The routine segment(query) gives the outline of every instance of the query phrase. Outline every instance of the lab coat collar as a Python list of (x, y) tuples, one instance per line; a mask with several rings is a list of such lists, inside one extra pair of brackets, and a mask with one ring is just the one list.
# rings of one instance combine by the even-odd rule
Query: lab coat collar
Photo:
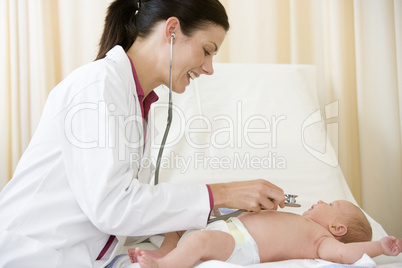
[[(140, 159), (148, 158), (139, 167), (138, 178), (141, 183), (145, 183), (149, 184), (151, 181), (151, 177), (155, 170), (155, 162), (151, 155), (151, 132), (153, 121), (149, 119), (145, 122), (138, 122), (140, 129), (145, 130), (141, 133), (144, 144), (143, 149), (138, 150), (139, 155)], [(111, 60), (115, 62), (120, 62), (124, 64), (117, 64), (118, 71), (122, 73), (126, 76), (131, 78), (127, 82), (131, 92), (132, 97), (133, 96), (136, 103), (135, 108), (135, 114), (142, 116), (142, 112), (133, 75), (130, 60), (122, 47), (117, 45), (109, 51), (106, 55), (106, 59)], [(144, 123), (146, 123), (145, 128)]]

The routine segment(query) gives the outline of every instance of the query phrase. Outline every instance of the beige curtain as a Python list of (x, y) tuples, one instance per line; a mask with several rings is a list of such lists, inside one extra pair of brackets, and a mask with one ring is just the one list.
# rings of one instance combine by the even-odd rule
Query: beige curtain
[[(317, 82), (322, 108), (338, 100), (338, 117), (327, 121), (331, 140), (338, 153), (339, 162), (348, 183), (355, 197), (367, 212), (384, 226), (388, 233), (402, 238), (402, 124), (402, 0), (221, 0), (227, 9), (231, 24), (231, 29), (216, 59), (217, 62), (241, 62), (297, 64), (313, 64), (317, 66)], [(10, 179), (17, 163), (36, 127), (48, 92), (63, 78), (75, 68), (91, 60), (95, 57), (106, 8), (110, 0), (0, 0), (0, 125), (0, 188)]]
[(22, 153), (26, 148), (37, 125), (48, 93), (53, 86), (61, 79), (60, 70), (60, 46), (58, 32), (57, 4), (53, 1), (28, 0), (22, 1), (9, 1), (1, 0), (0, 5), (0, 86), (1, 90), (0, 101), (0, 112), (1, 120), (0, 143), (1, 151), (0, 158), (1, 186), (9, 179)]
[(0, 0), (0, 142), (0, 190), (8, 182), (23, 152), (26, 148), (38, 124), (42, 110), (48, 94), (52, 88), (74, 69), (81, 65), (93, 60), (96, 56), (98, 43), (103, 26), (104, 17), (109, 1), (104, 0)]

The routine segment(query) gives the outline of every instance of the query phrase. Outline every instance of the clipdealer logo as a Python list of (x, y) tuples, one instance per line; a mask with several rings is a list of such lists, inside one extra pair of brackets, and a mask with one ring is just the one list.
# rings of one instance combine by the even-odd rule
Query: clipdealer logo
[[(213, 148), (217, 149), (234, 148), (241, 148), (245, 146), (255, 149), (261, 149), (276, 148), (278, 144), (278, 129), (280, 124), (287, 119), (287, 115), (272, 115), (269, 117), (259, 114), (255, 114), (245, 118), (243, 109), (242, 102), (238, 101), (235, 107), (235, 113), (231, 114), (219, 114), (209, 117), (202, 114), (186, 115), (178, 106), (172, 105), (174, 121), (164, 148), (173, 148), (184, 139), (189, 146), (194, 149), (204, 149)], [(157, 103), (152, 105), (153, 113), (151, 113), (153, 123), (156, 121), (155, 116), (158, 109), (167, 110), (166, 104), (159, 104)], [(156, 131), (151, 131), (152, 135), (152, 148), (159, 148), (160, 144), (158, 139), (156, 139)], [(260, 138), (253, 138), (256, 134)]]
[[(287, 115), (274, 116), (268, 118), (263, 115), (254, 115), (243, 119), (243, 108), (240, 100), (236, 106), (236, 115), (232, 117), (225, 115), (218, 115), (212, 118), (200, 115), (196, 115), (188, 118), (184, 115), (183, 111), (177, 107), (173, 106), (178, 124), (176, 133), (169, 133), (171, 138), (165, 146), (174, 148), (184, 137), (187, 144), (194, 149), (205, 149), (212, 148), (221, 149), (230, 148), (234, 149), (243, 147), (243, 144), (254, 149), (261, 149), (276, 148), (278, 143), (278, 128), (281, 122), (286, 121)], [(116, 105), (101, 101), (97, 103), (81, 103), (71, 107), (66, 113), (64, 124), (64, 130), (67, 141), (74, 146), (82, 149), (105, 148), (117, 148), (119, 161), (129, 159), (131, 154), (144, 146), (144, 139), (140, 128), (146, 127), (141, 116), (137, 115), (126, 116), (115, 113), (117, 109)], [(323, 116), (321, 110), (317, 110), (305, 119), (301, 128), (301, 139), (302, 145), (307, 152), (317, 159), (333, 167), (338, 166), (338, 159), (330, 144), (328, 134), (329, 130), (338, 137), (338, 122), (333, 122), (339, 115), (338, 100), (325, 106), (325, 115)], [(269, 152), (258, 159), (249, 154), (241, 155), (234, 155), (232, 162), (238, 167), (245, 167), (249, 162), (259, 166), (265, 166), (269, 164), (270, 168), (286, 168), (286, 159), (274, 152)], [(311, 145), (306, 134), (310, 128), (322, 123), (324, 119), (326, 124), (325, 147), (323, 151)], [(214, 167), (218, 164), (221, 168), (229, 168), (227, 163), (229, 159), (223, 158), (219, 162), (215, 156), (202, 155), (201, 159)], [(151, 147), (159, 146), (155, 142), (155, 130), (151, 128), (149, 137), (152, 142)], [(79, 117), (85, 117), (85, 122), (91, 126), (83, 125)], [(195, 163), (201, 166), (200, 157), (198, 154)], [(221, 127), (215, 128), (211, 126), (216, 122)], [(253, 136), (264, 137), (253, 140)], [(253, 127), (256, 122), (259, 127)], [(165, 108), (163, 104), (158, 108)], [(198, 138), (202, 134), (203, 140)], [(155, 104), (154, 109), (159, 107)]]
[[(213, 149), (220, 150), (236, 150), (240, 148), (248, 148), (265, 153), (257, 155), (250, 153), (234, 153), (229, 156), (209, 154), (193, 154), (190, 159), (186, 159), (175, 153), (172, 158), (168, 153), (163, 157), (161, 167), (167, 166), (169, 168), (172, 162), (180, 166), (179, 169), (186, 170), (187, 163), (191, 160), (195, 168), (205, 166), (213, 169), (218, 168), (248, 168), (285, 169), (287, 164), (285, 157), (275, 152), (278, 145), (278, 130), (287, 119), (287, 115), (270, 115), (254, 114), (246, 116), (241, 101), (238, 101), (234, 107), (234, 114), (221, 114), (210, 117), (198, 114), (190, 116), (185, 114), (179, 107), (173, 105), (173, 117), (175, 122), (169, 134), (165, 148), (170, 148), (176, 153), (178, 144), (183, 142), (196, 151), (209, 150)], [(141, 116), (135, 115), (129, 116), (119, 113), (117, 105), (101, 101), (97, 103), (78, 103), (66, 111), (64, 123), (64, 132), (67, 142), (79, 149), (94, 149), (117, 148), (118, 160), (124, 161), (128, 159), (132, 162), (138, 162), (140, 158), (144, 157), (143, 151), (145, 147), (142, 128), (146, 129), (146, 125)], [(153, 150), (160, 148), (156, 136), (161, 135), (153, 126), (146, 134), (146, 139), (151, 141), (150, 146)], [(156, 122), (156, 110), (166, 111), (166, 105), (157, 103), (152, 106), (153, 111), (149, 120)], [(149, 161), (143, 165), (149, 165)], [(274, 151), (269, 151), (271, 147)]]
[[(283, 114), (278, 115), (254, 114), (246, 110), (241, 101), (237, 101), (232, 110), (228, 110), (225, 114), (213, 114), (207, 117), (207, 114), (184, 114), (180, 108), (173, 105), (173, 116), (174, 120), (165, 147), (168, 149), (162, 157), (161, 164), (161, 169), (178, 169), (183, 173), (190, 167), (194, 169), (210, 170), (221, 169), (225, 170), (234, 169), (261, 169), (282, 170), (287, 168), (287, 160), (277, 147), (280, 139), (281, 124), (287, 124), (287, 115)], [(160, 141), (153, 136), (152, 149), (159, 149)], [(166, 110), (166, 105), (160, 104), (153, 106), (154, 111), (160, 109)], [(160, 114), (153, 112), (153, 116)], [(180, 154), (182, 150), (184, 154)]]

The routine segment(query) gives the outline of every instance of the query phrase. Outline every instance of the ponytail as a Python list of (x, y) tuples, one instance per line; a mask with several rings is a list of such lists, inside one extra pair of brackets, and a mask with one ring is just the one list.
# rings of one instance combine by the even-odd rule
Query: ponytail
[(138, 36), (145, 37), (149, 35), (156, 24), (161, 21), (165, 21), (171, 17), (175, 17), (179, 19), (181, 29), (184, 35), (189, 36), (196, 30), (203, 29), (209, 25), (217, 25), (223, 27), (225, 31), (229, 31), (229, 24), (226, 12), (219, 0), (116, 0), (109, 6), (105, 22), (104, 30), (99, 44), (100, 48), (96, 60), (104, 58), (107, 52), (115, 46), (120, 45), (127, 52)]
[(116, 45), (121, 45), (126, 52), (129, 49), (135, 40), (138, 34), (135, 24), (135, 15), (137, 11), (137, 3), (133, 0), (116, 0), (109, 6), (106, 17), (105, 22), (104, 30), (99, 44), (99, 51), (96, 60), (100, 59), (105, 57), (107, 52), (111, 49)]

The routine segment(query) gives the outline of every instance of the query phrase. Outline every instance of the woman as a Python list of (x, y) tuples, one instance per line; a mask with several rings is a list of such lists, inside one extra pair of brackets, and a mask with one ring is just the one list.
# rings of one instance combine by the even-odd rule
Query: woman
[(0, 267), (102, 267), (109, 263), (124, 244), (126, 236), (138, 237), (173, 231), (205, 227), (212, 208), (225, 207), (242, 208), (251, 211), (258, 211), (262, 209), (276, 209), (284, 206), (284, 194), (281, 189), (264, 180), (205, 185), (149, 185), (154, 168), (143, 160), (149, 159), (149, 139), (147, 135), (147, 117), (150, 105), (158, 98), (152, 89), (162, 84), (169, 85), (169, 52), (172, 39), (175, 58), (173, 62), (173, 90), (179, 93), (184, 91), (191, 78), (213, 73), (212, 58), (222, 43), (229, 26), (224, 7), (216, 0), (152, 0), (148, 1), (116, 0), (109, 7), (97, 60), (76, 70), (64, 80), (50, 93), (38, 128), (29, 146), (20, 161), (13, 178), (0, 194)]

